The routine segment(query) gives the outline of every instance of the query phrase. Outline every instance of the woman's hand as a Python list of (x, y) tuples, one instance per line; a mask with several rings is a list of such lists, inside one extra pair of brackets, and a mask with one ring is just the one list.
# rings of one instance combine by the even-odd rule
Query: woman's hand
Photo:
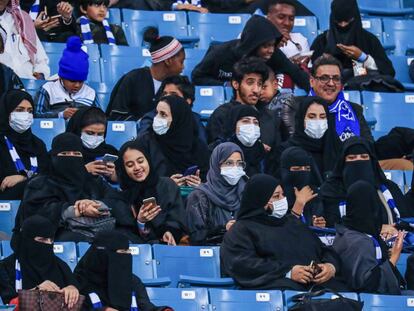
[(98, 202), (93, 200), (85, 199), (83, 200), (79, 200), (75, 202), (74, 206), (75, 210), (75, 215), (77, 210), (80, 216), (98, 217), (103, 215), (102, 214), (102, 213), (97, 210), (101, 207), (101, 203)]
[(187, 186), (193, 187), (197, 187), (201, 184), (201, 180), (199, 176), (195, 175), (188, 175), (190, 176), (186, 176), (186, 182)]
[(336, 270), (334, 266), (332, 264), (328, 263), (323, 263), (325, 264), (318, 264), (319, 268), (321, 268), (321, 272), (318, 274), (313, 278), (313, 282), (317, 284), (321, 284), (326, 282), (328, 281), (335, 276)]
[(0, 185), (0, 190), (3, 191), (7, 188), (9, 188), (13, 187), (17, 184), (26, 180), (28, 178), (22, 175), (12, 175), (4, 178)]
[(291, 274), (291, 279), (294, 281), (302, 284), (306, 284), (310, 283), (313, 278), (312, 269), (312, 268), (308, 266), (296, 265), (292, 267)]
[(168, 244), (169, 245), (176, 246), (176, 242), (171, 232), (167, 231), (163, 234), (162, 241)]
[(70, 21), (72, 17), (73, 7), (67, 2), (59, 2), (57, 5), (57, 11), (62, 17), (65, 21), (66, 22)]
[(228, 221), (225, 227), (227, 232), (228, 231), (229, 231), (234, 224), (235, 224), (236, 220), (232, 219), (233, 220)]
[(318, 194), (313, 192), (313, 190), (308, 186), (306, 186), (299, 190), (295, 187), (294, 189), (296, 198), (294, 205), (292, 208), (293, 212), (298, 215), (302, 215), (303, 214), (303, 210), (306, 204), (307, 203), (317, 196)]
[(362, 51), (357, 47), (352, 45), (349, 46), (341, 44), (337, 44), (337, 46), (342, 52), (343, 53), (350, 58), (356, 60), (362, 55)]
[(97, 161), (89, 162), (89, 163), (85, 165), (86, 169), (90, 174), (95, 175), (107, 175), (108, 173), (108, 166), (101, 160), (95, 160)]
[(149, 204), (143, 204), (139, 210), (137, 218), (139, 222), (144, 224), (148, 222), (153, 220), (161, 211), (161, 209), (159, 205), (155, 206), (157, 205), (151, 203)]
[(382, 226), (381, 233), (380, 232), (381, 237), (385, 240), (389, 239), (398, 234), (398, 230), (396, 229), (394, 225), (383, 224)]
[(175, 174), (170, 177), (174, 182), (175, 182), (177, 186), (184, 186), (186, 181), (186, 177), (182, 177), (184, 176), (181, 174)]
[(68, 307), (68, 309), (72, 309), (72, 308), (77, 302), (79, 298), (79, 292), (77, 288), (72, 285), (70, 285), (60, 290), (63, 292), (65, 299), (65, 303)]
[(392, 248), (391, 247), (390, 253), (391, 255), (389, 260), (395, 267), (400, 257), (401, 252), (403, 248), (404, 236), (405, 238), (406, 232), (402, 231), (399, 231), (395, 241)]
[(59, 292), (60, 290), (59, 286), (57, 286), (54, 282), (47, 280), (37, 286), (37, 287), (39, 290), (48, 291), (54, 291)]

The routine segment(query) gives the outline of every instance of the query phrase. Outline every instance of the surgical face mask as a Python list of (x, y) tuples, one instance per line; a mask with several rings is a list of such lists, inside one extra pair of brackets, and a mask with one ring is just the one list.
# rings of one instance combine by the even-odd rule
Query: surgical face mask
[(256, 125), (252, 124), (248, 124), (246, 125), (241, 125), (239, 131), (240, 132), (236, 135), (239, 141), (244, 145), (248, 147), (250, 147), (254, 145), (257, 140), (260, 136), (260, 127)]
[(169, 127), (167, 119), (156, 116), (155, 116), (153, 121), (153, 125), (152, 125), (154, 132), (158, 135), (163, 135), (168, 132)]
[(226, 181), (228, 183), (233, 186), (237, 184), (239, 181), (241, 177), (245, 175), (245, 173), (242, 167), (238, 167), (232, 166), (234, 167), (222, 167), (221, 170), (221, 174)]
[(104, 137), (99, 135), (91, 135), (84, 133), (81, 134), (81, 139), (84, 146), (85, 147), (90, 149), (94, 149), (98, 147), (100, 144), (104, 142)]
[(28, 112), (12, 112), (10, 115), (10, 119), (9, 124), (12, 129), (18, 133), (22, 133), (28, 130), (31, 126), (33, 122), (33, 114)]
[(285, 198), (273, 202), (272, 204), (273, 206), (273, 210), (271, 216), (278, 218), (281, 218), (286, 215), (288, 208), (288, 202), (286, 197), (283, 197)]
[(316, 139), (320, 139), (324, 134), (328, 128), (328, 124), (326, 119), (322, 120), (305, 120), (305, 128), (304, 132), (310, 137)]

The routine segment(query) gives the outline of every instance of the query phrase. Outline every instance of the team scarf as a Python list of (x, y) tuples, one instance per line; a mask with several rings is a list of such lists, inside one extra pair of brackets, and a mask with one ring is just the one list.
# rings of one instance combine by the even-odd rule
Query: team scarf
[[(343, 142), (351, 137), (356, 136), (360, 136), (360, 127), (359, 122), (357, 119), (356, 114), (350, 103), (345, 99), (343, 91), (338, 94), (336, 101), (329, 106), (329, 112), (336, 115), (335, 122), (336, 132), (340, 140)], [(309, 96), (316, 96), (314, 91), (312, 88), (309, 93)]]
[(33, 21), (37, 19), (37, 17), (40, 12), (40, 0), (35, 0), (35, 1), (31, 7), (30, 10), (29, 14), (31, 18)]
[[(87, 17), (83, 16), (80, 19), (81, 30), (83, 42), (85, 44), (93, 44), (94, 42), (92, 34), (90, 27), (90, 21)], [(102, 22), (103, 25), (106, 33), (107, 40), (109, 45), (116, 45), (116, 42), (113, 34), (110, 28), (110, 26), (107, 19), (105, 18)]]
[(15, 263), (15, 291), (18, 292), (20, 290), (22, 290), (22, 277), (20, 264), (18, 260), (16, 260)]
[[(94, 292), (93, 292), (89, 294), (89, 297), (92, 303), (93, 309), (99, 309), (103, 308), (103, 305), (98, 295)], [(136, 296), (134, 290), (132, 293), (132, 299), (131, 304), (130, 311), (139, 311), (136, 299)]]
[(194, 5), (198, 7), (201, 7), (201, 0), (189, 0), (191, 1), (187, 0), (183, 1), (184, 0), (177, 0), (177, 2), (176, 0), (174, 4), (173, 2), (173, 9), (175, 9), (178, 5), (183, 4), (190, 4)]
[(27, 170), (24, 165), (14, 146), (10, 140), (5, 136), (4, 136), (7, 147), (8, 147), (9, 153), (13, 161), (16, 168), (17, 172), (25, 172), (28, 178), (32, 177), (38, 170), (38, 168), (37, 157), (30, 157), (30, 161), (31, 165), (30, 170)]
[(373, 242), (375, 249), (376, 259), (378, 264), (381, 264), (382, 260), (383, 257), (381, 248), (378, 241), (372, 236), (368, 234), (367, 233), (368, 238), (369, 236)]

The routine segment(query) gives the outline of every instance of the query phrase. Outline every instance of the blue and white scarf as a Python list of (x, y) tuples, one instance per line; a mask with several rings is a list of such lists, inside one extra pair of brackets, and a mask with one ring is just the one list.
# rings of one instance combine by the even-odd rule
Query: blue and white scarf
[[(336, 101), (329, 106), (329, 112), (336, 115), (335, 122), (336, 132), (340, 140), (343, 142), (351, 137), (356, 136), (360, 136), (360, 125), (355, 112), (350, 103), (346, 100), (342, 91), (338, 95)], [(310, 96), (316, 96), (313, 89), (311, 89), (309, 95)]]
[(176, 10), (177, 5), (182, 4), (190, 4), (194, 5), (198, 7), (201, 7), (201, 0), (177, 0), (176, 2), (175, 0), (175, 4), (174, 2), (172, 6), (174, 10), (175, 8)]
[(40, 0), (35, 0), (35, 1), (31, 7), (30, 10), (29, 14), (31, 18), (33, 21), (36, 20), (37, 17), (40, 12)]
[(10, 140), (5, 136), (4, 136), (7, 147), (8, 147), (9, 153), (13, 161), (16, 168), (17, 172), (25, 172), (27, 176), (29, 178), (33, 176), (38, 170), (38, 168), (37, 157), (30, 157), (30, 161), (31, 165), (30, 170), (27, 170), (24, 165), (14, 146)]
[(22, 290), (22, 277), (20, 264), (18, 260), (16, 260), (15, 263), (15, 291), (18, 292), (20, 290)]
[(367, 233), (368, 238), (369, 236), (373, 242), (375, 249), (376, 259), (378, 264), (381, 264), (382, 260), (383, 257), (381, 248), (378, 241), (372, 236), (368, 234)]
[[(93, 44), (94, 42), (92, 34), (90, 27), (90, 21), (87, 17), (83, 16), (80, 17), (80, 22), (82, 35), (83, 43), (86, 44)], [(105, 18), (102, 23), (104, 27), (109, 46), (110, 45), (116, 45), (116, 42), (107, 19)]]
[[(89, 294), (90, 301), (91, 299), (93, 309), (98, 309), (103, 308), (103, 305), (98, 295), (94, 292), (93, 292)], [(134, 290), (132, 293), (132, 297), (130, 311), (139, 311), (136, 299), (136, 296)]]

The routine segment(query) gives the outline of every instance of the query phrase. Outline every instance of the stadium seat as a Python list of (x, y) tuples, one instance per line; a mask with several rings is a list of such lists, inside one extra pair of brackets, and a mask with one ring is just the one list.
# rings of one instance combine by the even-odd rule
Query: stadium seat
[(306, 96), (307, 94), (308, 93), (304, 90), (299, 88), (294, 88), (293, 93), (294, 91), (294, 96)]
[(103, 59), (107, 59), (111, 57), (131, 57), (142, 58), (142, 49), (137, 47), (131, 46), (108, 45), (107, 45), (101, 45), (101, 56)]
[(405, 181), (405, 189), (406, 191), (404, 192), (408, 192), (411, 188), (411, 184), (413, 176), (413, 171), (404, 171)]
[(192, 59), (187, 59), (187, 57), (184, 61), (184, 69), (182, 73), (182, 75), (184, 75), (188, 77), (191, 81), (191, 74), (193, 70), (198, 64), (200, 62), (199, 60), (194, 58)]
[[(285, 304), (286, 308), (288, 308), (292, 307), (295, 303), (296, 302), (292, 301), (292, 297), (303, 292), (298, 291), (286, 290), (284, 293)], [(357, 293), (347, 292), (340, 292), (341, 295), (345, 297), (351, 299), (359, 301)], [(333, 293), (327, 293), (325, 294), (314, 298), (315, 300), (319, 298), (322, 299), (333, 299), (337, 296)]]
[(360, 293), (360, 300), (364, 302), (363, 311), (392, 311), (396, 310), (401, 311), (408, 310), (413, 310), (414, 304), (414, 296), (381, 295)]
[(404, 86), (406, 90), (414, 91), (414, 84), (409, 75), (409, 67), (410, 63), (414, 60), (414, 57), (409, 57), (401, 55), (398, 56), (394, 55), (390, 55), (389, 57), (393, 64), (396, 74), (395, 78), (401, 82)]
[(323, 32), (329, 28), (329, 22), (330, 10), (331, 0), (300, 0), (300, 2), (304, 5), (316, 16), (317, 16), (319, 24), (319, 30)]
[(215, 289), (209, 289), (210, 301), (213, 310), (228, 311), (238, 310), (239, 311), (248, 311), (252, 310), (257, 311), (263, 311), (282, 310), (284, 309), (282, 292), (274, 290), (275, 291), (262, 290), (264, 291), (241, 290)]
[(108, 20), (110, 24), (112, 24), (121, 25), (122, 21), (121, 16), (121, 10), (117, 8), (110, 8), (108, 11), (109, 15), (109, 19)]
[(405, 55), (408, 48), (414, 46), (414, 38), (412, 34), (414, 30), (414, 20), (405, 20), (387, 19), (383, 19), (384, 29), (384, 44), (389, 45), (395, 45), (394, 55)]
[(20, 203), (20, 201), (16, 200), (12, 200), (8, 201), (0, 201), (0, 232), (3, 232), (7, 234), (7, 235), (11, 235), (15, 224), (15, 219)]
[(374, 18), (364, 17), (362, 20), (362, 25), (364, 29), (370, 32), (376, 36), (382, 43), (383, 41), (383, 31), (382, 20), (379, 18)]
[(225, 89), (225, 98), (226, 102), (228, 102), (232, 100), (233, 98), (233, 88), (231, 86), (227, 86), (223, 89)]
[(398, 185), (398, 186), (403, 193), (404, 193), (405, 183), (404, 176), (404, 172), (400, 170), (386, 170), (388, 171), (384, 171), (384, 173), (387, 178), (387, 179), (391, 180)]
[(122, 23), (122, 27), (125, 33), (129, 46), (140, 47), (140, 48), (146, 45), (143, 41), (143, 36), (146, 29), (151, 26), (157, 27), (157, 25), (156, 21), (133, 21), (126, 23), (127, 22)]
[(388, 134), (388, 132), (384, 131), (373, 131), (371, 132), (373, 136), (375, 141), (379, 139), (379, 138)]
[(34, 135), (40, 138), (46, 145), (47, 150), (50, 150), (53, 138), (59, 134), (65, 132), (66, 127), (64, 118), (57, 118), (43, 119), (35, 118), (31, 128)]
[[(93, 55), (89, 54), (89, 68), (88, 81), (93, 81), (100, 82), (101, 80), (101, 75), (99, 63), (100, 56)], [(61, 56), (60, 54), (49, 54), (49, 64), (51, 72), (51, 75), (54, 75), (58, 73), (59, 67), (59, 63)], [(88, 51), (90, 54), (90, 50), (88, 47)]]
[(112, 145), (118, 149), (126, 142), (135, 139), (137, 136), (137, 129), (136, 122), (132, 121), (109, 121), (108, 124), (107, 129), (106, 142)]
[(232, 278), (220, 278), (219, 247), (177, 246), (170, 246), (155, 244), (153, 250), (157, 277), (169, 277), (171, 280), (171, 287), (177, 287), (178, 284), (181, 287), (193, 286), (226, 287), (234, 285)]
[(86, 253), (90, 246), (91, 245), (87, 242), (78, 242), (77, 245), (77, 250), (78, 260), (83, 257), (85, 253)]
[(208, 310), (209, 306), (208, 292), (206, 288), (193, 288), (189, 289), (167, 288), (146, 288), (147, 292), (150, 299), (153, 304), (160, 306), (169, 306), (175, 309), (173, 310), (198, 311), (204, 311)]
[(351, 102), (356, 103), (360, 105), (362, 104), (361, 97), (361, 95), (359, 91), (344, 91), (344, 96), (346, 100)]
[(95, 90), (98, 98), (98, 100), (104, 112), (106, 109), (109, 103), (111, 93), (114, 86), (114, 83), (109, 83), (91, 82), (87, 84)]
[(224, 89), (222, 86), (196, 86), (196, 92), (194, 105), (193, 110), (201, 115), (203, 119), (208, 119), (215, 109), (219, 106), (225, 102), (225, 98)]
[(403, 7), (402, 0), (358, 0), (358, 4), (361, 14), (375, 15), (384, 16), (403, 16), (408, 15), (414, 13), (414, 9), (406, 8)]
[(36, 95), (39, 90), (47, 81), (45, 80), (27, 79), (21, 79), (22, 82), (25, 88), (26, 93), (27, 91), (35, 100)]
[(56, 54), (61, 55), (66, 46), (66, 43), (47, 42), (42, 42), (42, 45), (47, 55), (52, 54)]
[(124, 75), (134, 69), (142, 67), (144, 60), (138, 57), (130, 57), (122, 56), (118, 57), (112, 56), (113, 57), (104, 58), (100, 59), (100, 63), (102, 75), (102, 82), (108, 83), (112, 83), (116, 82)]
[(238, 38), (250, 16), (249, 14), (218, 14), (210, 13), (202, 14), (194, 12), (188, 12), (190, 29), (189, 31), (191, 36), (199, 38), (201, 40), (197, 43), (197, 47), (201, 49), (207, 49), (210, 45), (211, 42), (217, 43), (232, 40)]
[(394, 126), (412, 127), (412, 120), (414, 120), (414, 93), (410, 92), (402, 93), (388, 93), (372, 92), (362, 91), (362, 97), (364, 105), (364, 114), (367, 119), (375, 119), (377, 122), (375, 126), (375, 130), (384, 131), (390, 131)]
[[(412, 254), (405, 253), (401, 253), (400, 257), (397, 263), (397, 268), (403, 277), (404, 277), (406, 271), (407, 265), (407, 258)], [(414, 305), (413, 306), (414, 308)]]
[(316, 37), (317, 37), (318, 33), (318, 22), (316, 17), (314, 16), (297, 16), (295, 19), (294, 23), (294, 27), (292, 31), (292, 32), (296, 33), (300, 33), (309, 40), (308, 41), (308, 42), (310, 46)]
[(56, 256), (57, 256), (61, 259), (68, 264), (72, 271), (74, 270), (77, 264), (77, 257), (76, 244), (73, 242), (55, 242), (53, 246), (54, 252)]
[(1, 241), (2, 256), (1, 258), (3, 259), (13, 254), (13, 251), (10, 245), (10, 241), (8, 240), (5, 240)]
[(185, 59), (187, 60), (192, 59), (190, 60), (195, 60), (199, 62), (204, 58), (204, 54), (205, 55), (207, 50), (201, 49), (195, 49), (191, 48), (189, 49), (185, 49), (186, 56)]

